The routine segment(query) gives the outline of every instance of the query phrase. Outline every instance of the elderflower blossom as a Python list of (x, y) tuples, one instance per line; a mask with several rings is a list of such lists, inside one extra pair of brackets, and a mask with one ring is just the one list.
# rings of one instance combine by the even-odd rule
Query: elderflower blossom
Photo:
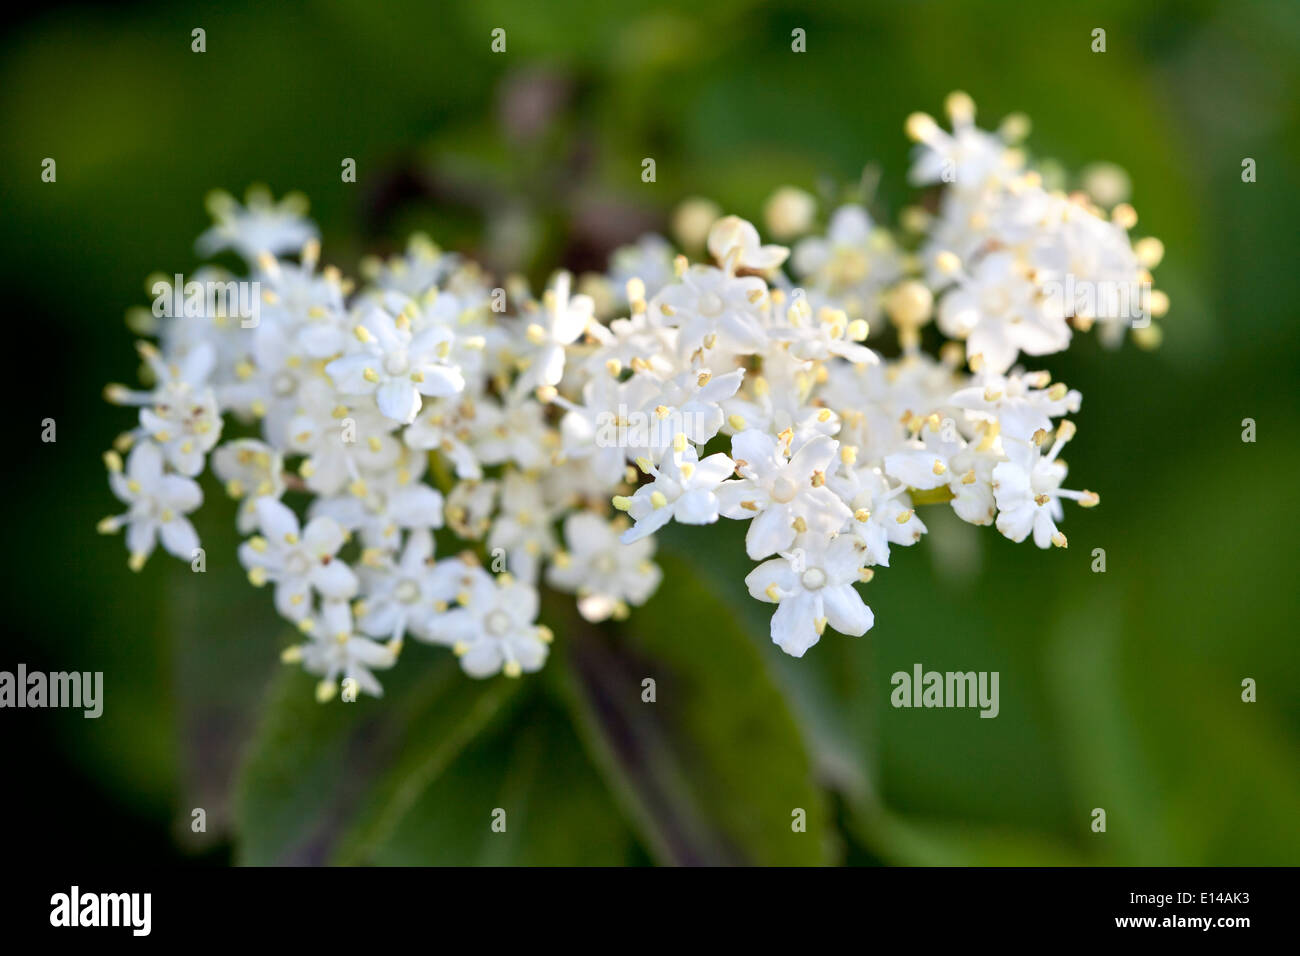
[(248, 266), (244, 279), (205, 266), (192, 280), (255, 288), (256, 321), (238, 321), (229, 302), (147, 322), (158, 341), (140, 343), (147, 381), (140, 389), (109, 385), (105, 397), (139, 412), (106, 456), (111, 491), (128, 509), (99, 523), (102, 533), (125, 532), (130, 567), (139, 572), (156, 546), (190, 562), (201, 546), (190, 516), (203, 501), (196, 479), (208, 465), (237, 505), (238, 561), (298, 636), (281, 656), (318, 677), (317, 698), (334, 698), (340, 679), (373, 696), (408, 638), (450, 650), (470, 677), (517, 677), (544, 667), (553, 634), (539, 619), (542, 587), (570, 596), (587, 622), (626, 618), (659, 587), (654, 535), (668, 525), (745, 521), (749, 595), (772, 605), (771, 640), (800, 657), (830, 630), (856, 637), (875, 624), (859, 587), (926, 536), (923, 509), (949, 506), (960, 519), (1044, 548), (1065, 546), (1065, 502), (1096, 506), (1098, 494), (1068, 487), (1061, 449), (1074, 436), (1082, 396), (1039, 367), (1095, 326), (1112, 347), (1131, 329), (1139, 345), (1155, 345), (1168, 298), (1150, 286), (1164, 248), (1153, 238), (1130, 239), (1137, 214), (1124, 202), (1105, 210), (1086, 192), (1049, 191), (1019, 145), (1028, 122), (1013, 116), (992, 132), (979, 129), (969, 96), (949, 96), (950, 133), (923, 113), (908, 118), (906, 131), (917, 144), (910, 180), (937, 192), (935, 213), (905, 217), (908, 229), (893, 229), (858, 202), (821, 211), (810, 194), (785, 186), (768, 206), (770, 224), (793, 248), (765, 242), (754, 224), (695, 199), (679, 210), (677, 236), (705, 258), (693, 263), (653, 233), (612, 254), (606, 275), (557, 273), (536, 296), (521, 279), (497, 282), (477, 265), (416, 235), (399, 256), (363, 261), (360, 282), (326, 264), (303, 198), (251, 190), (244, 205), (221, 192), (208, 200), (215, 224), (198, 240), (201, 253), (234, 252)]

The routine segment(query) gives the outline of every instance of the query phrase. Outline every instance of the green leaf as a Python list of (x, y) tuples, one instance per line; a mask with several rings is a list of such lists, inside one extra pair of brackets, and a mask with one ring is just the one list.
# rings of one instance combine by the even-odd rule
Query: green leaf
[(475, 741), (424, 788), (393, 829), (361, 858), (383, 865), (622, 865), (638, 858), (635, 837), (584, 752), (562, 709), (536, 694), (509, 723), (495, 725), (493, 730)]
[[(541, 679), (477, 681), (464, 675), (452, 659), (416, 660), (421, 648), (384, 676), (385, 698), (323, 705), (315, 703), (311, 678), (295, 670), (277, 682), (274, 698), (244, 770), (237, 801), (241, 862), (252, 864), (313, 864), (462, 865), (491, 863), (565, 865), (626, 863), (636, 851), (635, 839), (557, 706), (543, 699)], [(504, 810), (505, 831), (492, 830), (493, 813)]]
[[(758, 652), (772, 680), (784, 697), (802, 734), (803, 742), (812, 759), (816, 778), (840, 792), (852, 807), (867, 807), (874, 789), (877, 704), (871, 669), (873, 632), (858, 638), (829, 633), (801, 659), (788, 656), (770, 640), (770, 623), (773, 607), (750, 597), (743, 580), (755, 565), (746, 557), (744, 539), (747, 526), (744, 522), (720, 522), (702, 530), (671, 525), (658, 534), (664, 549), (674, 554), (696, 586), (707, 590), (717, 604), (715, 615), (743, 633)], [(873, 596), (869, 590), (863, 593), (869, 602)]]
[(502, 678), (480, 683), (463, 675), (453, 659), (428, 662), (409, 651), (397, 668), (383, 675), (386, 691), (383, 699), (362, 698), (353, 703), (316, 704), (311, 678), (299, 671), (289, 671), (277, 682), (268, 715), (256, 737), (240, 781), (236, 806), (241, 862), (253, 864), (302, 864), (361, 860), (386, 840), (426, 787), (442, 773), (462, 749), (501, 713), (519, 691), (520, 683)]
[[(563, 663), (556, 673), (592, 755), (658, 862), (678, 864), (817, 864), (836, 853), (824, 794), (814, 785), (812, 765), (795, 721), (758, 650), (728, 607), (675, 554), (660, 554), (665, 578), (659, 594), (620, 627), (593, 627), (572, 616), (570, 626), (556, 638)], [(655, 701), (643, 700), (643, 680), (654, 679)], [(801, 818), (807, 830), (797, 831), (793, 823)]]

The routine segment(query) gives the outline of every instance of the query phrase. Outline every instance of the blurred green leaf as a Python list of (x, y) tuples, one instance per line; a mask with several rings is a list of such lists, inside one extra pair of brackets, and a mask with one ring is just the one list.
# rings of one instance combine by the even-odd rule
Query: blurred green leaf
[[(811, 762), (793, 716), (764, 661), (729, 608), (676, 554), (660, 554), (665, 580), (658, 594), (619, 628), (594, 628), (576, 619), (556, 640), (567, 670), (561, 677), (582, 737), (658, 861), (682, 864), (812, 864), (829, 861), (837, 852), (825, 797), (814, 782)], [(644, 680), (654, 680), (655, 701), (643, 700)], [(807, 832), (796, 832), (792, 824), (802, 809)]]
[(346, 850), (339, 858), (342, 862), (369, 862), (384, 865), (622, 865), (640, 857), (633, 834), (598, 774), (591, 766), (562, 709), (539, 695), (520, 707), (514, 719), (477, 738), (438, 774), (418, 773), (403, 786), (413, 795), (421, 776), (433, 777), (390, 830), (359, 855)]
[(521, 684), (501, 678), (483, 684), (463, 676), (454, 660), (420, 661), (409, 649), (402, 665), (384, 674), (386, 696), (379, 700), (363, 697), (354, 703), (316, 704), (312, 680), (299, 670), (287, 671), (276, 685), (268, 714), (253, 744), (241, 778), (236, 804), (241, 862), (256, 864), (300, 864), (363, 859), (388, 837), (427, 786), (450, 765), (460, 751), (512, 701)]

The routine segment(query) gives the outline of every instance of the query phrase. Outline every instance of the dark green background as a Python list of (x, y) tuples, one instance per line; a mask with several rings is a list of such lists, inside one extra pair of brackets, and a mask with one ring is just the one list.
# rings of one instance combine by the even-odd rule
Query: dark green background
[[(15, 25), (0, 47), (0, 171), (10, 387), (20, 396), (19, 459), (5, 517), (8, 630), (0, 668), (104, 670), (107, 708), (98, 722), (68, 712), (0, 713), (19, 847), (60, 848), (75, 859), (438, 862), (771, 862), (1241, 864), (1300, 862), (1300, 694), (1296, 647), (1297, 303), (1296, 224), (1300, 219), (1300, 4), (1272, 3), (775, 3), (337, 2), (58, 6)], [(869, 160), (883, 174), (873, 211), (887, 219), (909, 201), (902, 120), (959, 87), (971, 93), (988, 122), (1022, 109), (1035, 121), (1030, 148), (1073, 169), (1105, 158), (1129, 170), (1140, 226), (1167, 245), (1156, 281), (1173, 299), (1162, 350), (1104, 352), (1090, 336), (1045, 364), (1085, 396), (1070, 454), (1073, 484), (1101, 492), (1100, 509), (1068, 512), (1069, 551), (1041, 552), (926, 511), (935, 533), (865, 588), (878, 623), (863, 639), (830, 634), (800, 662), (766, 644), (766, 608), (745, 596), (742, 528), (676, 529), (664, 536), (665, 588), (621, 628), (575, 628), (562, 601), (548, 606), (557, 652), (540, 678), (475, 684), (450, 672), (446, 653), (410, 647), (384, 701), (317, 709), (305, 676), (279, 673), (280, 628), (266, 595), (247, 587), (235, 561), (231, 509), (212, 485), (198, 523), (210, 564), (202, 579), (159, 554), (139, 577), (127, 572), (121, 540), (96, 536), (95, 520), (114, 509), (98, 455), (132, 416), (100, 402), (101, 386), (136, 372), (123, 310), (147, 303), (142, 280), (153, 270), (190, 272), (207, 190), (260, 182), (309, 194), (327, 259), (351, 271), (364, 251), (394, 251), (411, 227), (504, 264), (520, 223), (536, 239), (519, 263), (537, 277), (558, 261), (582, 269), (696, 193), (755, 220), (775, 186), (856, 181)], [(1001, 716), (889, 708), (889, 674), (913, 665), (1001, 672)], [(508, 809), (508, 835), (489, 833), (492, 808)], [(208, 834), (188, 831), (192, 807), (207, 809)], [(658, 703), (640, 703), (642, 677), (658, 679)], [(341, 158), (357, 159), (358, 184), (340, 183)], [(809, 833), (790, 833), (792, 808), (808, 810)], [(492, 28), (507, 29), (507, 54), (489, 52)], [(207, 29), (207, 53), (190, 53), (191, 28)], [(43, 418), (57, 419), (57, 444), (38, 441)], [(58, 183), (40, 182), (42, 158), (58, 161)], [(1258, 183), (1241, 183), (1242, 158), (1258, 161)], [(644, 156), (657, 159), (657, 183), (639, 181)], [(1092, 808), (1107, 809), (1107, 833), (1090, 832)], [(1244, 677), (1258, 681), (1258, 703), (1239, 700)], [(807, 30), (807, 53), (790, 52), (792, 28)], [(1093, 28), (1107, 29), (1107, 53), (1090, 52)], [(1258, 421), (1258, 442), (1240, 441), (1245, 417)], [(1107, 552), (1106, 574), (1089, 571), (1096, 547)]]

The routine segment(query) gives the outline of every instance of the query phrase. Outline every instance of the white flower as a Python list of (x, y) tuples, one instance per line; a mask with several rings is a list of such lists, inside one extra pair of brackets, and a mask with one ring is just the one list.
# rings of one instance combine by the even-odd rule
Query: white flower
[(540, 670), (547, 657), (551, 635), (549, 629), (536, 624), (538, 597), (535, 589), (504, 574), (495, 579), (481, 568), (472, 568), (468, 576), (469, 580), (458, 597), (460, 605), (435, 619), (430, 632), (434, 640), (452, 647), (466, 673), (475, 678), (486, 678), (500, 672), (511, 678)]
[(650, 304), (651, 314), (661, 315), (663, 323), (680, 330), (679, 350), (690, 353), (701, 348), (716, 348), (725, 353), (752, 354), (763, 351), (768, 343), (764, 323), (764, 309), (767, 303), (767, 288), (762, 279), (754, 276), (735, 276), (713, 267), (697, 265), (684, 272), (679, 282), (663, 287)]
[(968, 357), (982, 356), (984, 367), (993, 372), (1005, 372), (1015, 362), (1018, 352), (1038, 356), (1060, 351), (1068, 347), (1071, 332), (1063, 314), (1041, 299), (1039, 287), (1029, 276), (1027, 268), (1011, 252), (992, 252), (979, 261), (970, 275), (960, 277), (958, 286), (944, 295), (939, 304), (937, 323), (946, 334), (965, 339)]
[(724, 423), (724, 414), (720, 403), (730, 399), (740, 387), (745, 373), (741, 368), (715, 377), (709, 369), (697, 369), (684, 372), (658, 385), (657, 390), (647, 397), (641, 409), (646, 428), (631, 431), (630, 457), (644, 456), (652, 462), (658, 463), (670, 448), (680, 451), (682, 440), (701, 446), (714, 437)]
[(332, 698), (337, 691), (337, 677), (355, 681), (358, 689), (373, 696), (382, 696), (382, 687), (372, 671), (391, 668), (396, 662), (400, 644), (385, 645), (354, 633), (351, 611), (346, 601), (327, 601), (318, 615), (303, 619), (300, 626), (311, 638), (307, 643), (287, 649), (281, 658), (288, 663), (301, 661), (306, 671), (323, 677), (316, 689), (317, 700), (323, 703)]
[(780, 434), (789, 429), (792, 434), (791, 446), (800, 447), (816, 435), (834, 435), (840, 427), (840, 418), (830, 407), (812, 405), (809, 401), (816, 383), (816, 375), (809, 362), (797, 359), (784, 348), (764, 358), (762, 374), (746, 374), (743, 390), (722, 404), (727, 418), (726, 428), (733, 433), (750, 429), (756, 429), (773, 434)]
[(275, 203), (269, 191), (263, 188), (252, 188), (246, 193), (246, 205), (242, 206), (229, 194), (218, 191), (208, 196), (208, 208), (215, 223), (199, 238), (196, 245), (201, 255), (210, 256), (227, 249), (232, 249), (250, 263), (263, 253), (275, 255), (297, 251), (318, 234), (315, 225), (305, 218), (308, 202), (300, 193), (290, 193)]
[(1081, 394), (1076, 390), (1071, 390), (1063, 383), (1050, 384), (1050, 375), (1044, 372), (1003, 375), (985, 373), (975, 377), (968, 386), (955, 391), (951, 400), (954, 406), (972, 411), (985, 420), (997, 423), (999, 431), (1013, 438), (1028, 440), (1039, 430), (1051, 431), (1051, 419), (1077, 412), (1081, 405)]
[(1038, 548), (1067, 547), (1067, 539), (1055, 524), (1063, 518), (1062, 498), (1077, 500), (1086, 508), (1099, 503), (1099, 497), (1092, 492), (1062, 489), (1060, 485), (1066, 474), (1066, 465), (1056, 460), (1061, 448), (1074, 434), (1074, 425), (1066, 420), (1058, 426), (1055, 441), (1047, 453), (1043, 454), (1038, 444), (1011, 439), (1004, 442), (1008, 460), (997, 465), (992, 471), (993, 491), (998, 508), (997, 530), (1012, 541), (1021, 542), (1031, 533)]
[(529, 364), (521, 381), (528, 387), (558, 385), (563, 376), (566, 358), (566, 347), (574, 343), (592, 321), (594, 314), (594, 303), (590, 296), (582, 294), (570, 296), (571, 276), (566, 271), (557, 275), (554, 287), (544, 292), (541, 321), (530, 321), (525, 330), (525, 336), (534, 349), (529, 358)]
[[(623, 619), (659, 585), (652, 535), (671, 521), (704, 526), (725, 517), (747, 520), (745, 552), (761, 564), (746, 579), (754, 596), (776, 604), (771, 635), (789, 654), (802, 655), (827, 626), (860, 635), (873, 621), (853, 586), (927, 532), (914, 507), (950, 501), (959, 518), (1041, 546), (1067, 544), (1057, 527), (1065, 498), (1096, 505), (1097, 495), (1063, 488), (1062, 448), (1081, 397), (1044, 371), (1022, 372), (1019, 357), (1057, 352), (1096, 322), (1107, 345), (1126, 336), (1129, 317), (1162, 318), (1170, 303), (1150, 285), (1164, 247), (1153, 237), (1130, 240), (1137, 213), (1124, 202), (1107, 212), (1080, 193), (1063, 193), (1015, 147), (1027, 124), (1009, 117), (996, 136), (976, 129), (971, 98), (957, 92), (946, 100), (953, 132), (916, 113), (906, 129), (919, 144), (913, 179), (939, 184), (937, 209), (908, 206), (897, 232), (872, 221), (864, 203), (833, 207), (824, 235), (808, 235), (817, 203), (788, 186), (764, 210), (779, 239), (805, 237), (791, 250), (763, 242), (755, 226), (700, 199), (682, 205), (673, 229), (684, 248), (708, 251), (696, 266), (659, 236), (644, 236), (580, 280), (559, 271), (537, 300), (521, 276), (498, 276), (415, 235), (399, 257), (363, 260), (361, 285), (320, 261), (320, 245), (302, 199), (251, 189), (245, 206), (220, 192), (208, 200), (216, 224), (198, 240), (201, 251), (234, 250), (248, 262), (243, 276), (209, 263), (190, 275), (181, 316), (169, 282), (154, 283), (154, 308), (129, 311), (130, 328), (159, 342), (143, 345), (145, 387), (108, 386), (108, 400), (137, 408), (139, 420), (106, 456), (112, 488), (128, 511), (100, 522), (101, 531), (125, 530), (131, 567), (138, 570), (157, 544), (191, 562), (202, 552), (186, 515), (202, 500), (194, 477), (208, 464), (238, 503), (239, 557), (254, 584), (275, 583), (275, 606), (311, 637), (285, 655), (322, 677), (317, 696), (332, 697), (343, 674), (377, 695), (374, 669), (393, 666), (406, 636), (453, 647), (467, 673), (519, 675), (542, 667), (551, 634), (536, 623), (539, 580), (574, 594), (586, 620)], [(490, 556), (434, 560), (434, 528), (439, 538), (483, 543)], [(1157, 343), (1160, 329), (1144, 322), (1133, 331), (1143, 346)], [(878, 351), (866, 346), (870, 321), (891, 337)], [(241, 437), (218, 445), (227, 414)], [(719, 434), (730, 436), (730, 454), (708, 454)], [(922, 347), (947, 335), (934, 356)]]
[(110, 487), (116, 497), (129, 506), (127, 513), (103, 519), (99, 524), (100, 533), (115, 533), (123, 527), (127, 529), (125, 538), (131, 570), (140, 570), (160, 538), (164, 549), (179, 558), (190, 562), (200, 541), (191, 523), (184, 516), (197, 508), (202, 502), (202, 493), (197, 483), (186, 477), (163, 473), (163, 454), (156, 445), (145, 442), (136, 445), (129, 454), (124, 471), (120, 457), (113, 453), (106, 454)]
[(730, 272), (739, 269), (749, 269), (762, 272), (779, 267), (789, 255), (789, 249), (778, 245), (762, 245), (757, 229), (747, 221), (735, 216), (727, 216), (716, 221), (709, 230), (707, 241), (708, 251), (720, 265), (728, 266)]
[(324, 369), (344, 395), (374, 394), (381, 414), (404, 425), (412, 422), (420, 411), (423, 395), (441, 398), (464, 390), (465, 381), (459, 368), (445, 363), (453, 344), (454, 336), (446, 326), (433, 325), (416, 332), (405, 312), (395, 318), (382, 309), (373, 307), (353, 330), (361, 349), (329, 363)]
[(482, 427), (482, 423), (476, 420), (476, 406), (471, 400), (448, 398), (426, 403), (418, 416), (403, 432), (403, 439), (409, 448), (420, 450), (437, 449), (451, 461), (458, 479), (477, 479), (482, 477), (482, 469), (475, 453), (470, 445), (476, 430)]
[(657, 588), (661, 577), (661, 570), (649, 560), (655, 548), (650, 537), (626, 545), (620, 542), (616, 529), (606, 520), (589, 512), (579, 512), (570, 515), (564, 522), (564, 537), (568, 551), (557, 553), (547, 572), (547, 581), (558, 589), (578, 593), (578, 610), (586, 620), (596, 622), (613, 616), (621, 619), (628, 614), (628, 605), (642, 605)]
[(255, 439), (240, 439), (223, 444), (212, 455), (212, 470), (232, 498), (241, 500), (237, 525), (238, 530), (245, 535), (257, 526), (256, 501), (264, 497), (279, 499), (285, 490), (282, 455), (271, 446)]
[(498, 482), (494, 480), (467, 480), (457, 483), (450, 493), (444, 510), (449, 527), (465, 540), (478, 540), (488, 531), (497, 500)]
[(908, 119), (906, 128), (909, 136), (918, 142), (915, 161), (909, 176), (911, 182), (922, 185), (940, 182), (951, 183), (960, 189), (969, 190), (986, 186), (991, 177), (1008, 176), (1017, 171), (1021, 163), (1018, 155), (1009, 151), (1001, 139), (974, 126), (975, 106), (968, 95), (956, 91), (947, 98), (946, 107), (953, 124), (953, 133), (947, 133), (930, 117), (921, 113), (912, 114)]
[(636, 524), (621, 535), (623, 543), (630, 543), (652, 534), (674, 518), (681, 523), (701, 525), (715, 522), (719, 518), (720, 505), (716, 492), (717, 487), (734, 472), (735, 464), (726, 454), (718, 453), (699, 461), (695, 448), (690, 446), (679, 456), (669, 454), (653, 472), (655, 481), (640, 487), (632, 497), (615, 496), (613, 506), (627, 512)]
[(807, 237), (795, 246), (792, 264), (795, 273), (817, 286), (842, 293), (851, 290), (865, 292), (872, 288), (880, 289), (894, 282), (902, 273), (902, 258), (888, 232), (875, 227), (870, 216), (862, 206), (850, 204), (839, 207), (831, 217), (826, 237)]
[(444, 502), (442, 494), (422, 481), (425, 461), (424, 456), (411, 456), (403, 467), (379, 473), (368, 479), (352, 485), (348, 494), (327, 498), (317, 498), (310, 510), (312, 516), (329, 516), (347, 530), (359, 532), (365, 547), (382, 551), (394, 551), (399, 545), (401, 531), (422, 528), (438, 528), (443, 526)]
[(183, 475), (194, 476), (203, 470), (206, 454), (219, 441), (223, 424), (213, 390), (205, 385), (216, 363), (216, 352), (207, 342), (196, 346), (179, 361), (166, 361), (156, 348), (146, 342), (137, 347), (158, 381), (153, 392), (137, 392), (115, 385), (106, 389), (106, 397), (117, 404), (141, 405), (139, 433), (147, 435), (160, 447), (168, 464)]
[(674, 280), (673, 261), (673, 250), (671, 244), (661, 236), (654, 234), (647, 234), (640, 237), (634, 245), (620, 247), (611, 254), (608, 275), (622, 305), (629, 305), (625, 291), (630, 280), (638, 280), (645, 296), (650, 297)]
[(386, 263), (376, 258), (362, 262), (362, 271), (378, 289), (402, 293), (413, 298), (418, 297), (449, 277), (460, 264), (459, 255), (444, 252), (425, 235), (418, 233), (409, 237), (405, 254), (391, 257)]
[(528, 393), (514, 388), (502, 404), (487, 395), (476, 404), (476, 416), (471, 438), (471, 449), (483, 466), (512, 463), (525, 470), (540, 468), (549, 463), (552, 449), (558, 444), (553, 433), (546, 425), (544, 407)]
[(541, 484), (537, 479), (519, 472), (508, 472), (502, 480), (500, 496), (500, 510), (486, 541), (490, 552), (503, 551), (506, 556), (506, 569), (526, 583), (534, 584), (540, 575), (541, 563), (555, 551), (557, 544), (552, 526), (555, 515), (545, 501)]
[(239, 547), (239, 559), (249, 573), (250, 582), (259, 587), (269, 581), (275, 583), (275, 605), (279, 613), (293, 621), (303, 620), (312, 612), (312, 594), (319, 594), (323, 600), (347, 600), (356, 593), (357, 578), (345, 562), (335, 557), (345, 540), (344, 530), (331, 517), (315, 517), (301, 532), (297, 517), (286, 505), (269, 498), (261, 498), (256, 506), (261, 534), (250, 539)]
[(840, 357), (856, 364), (874, 364), (880, 361), (875, 352), (860, 343), (868, 336), (868, 325), (863, 319), (850, 322), (845, 311), (824, 306), (814, 314), (801, 294), (785, 312), (786, 324), (773, 326), (769, 333), (774, 341), (788, 344), (790, 353), (795, 358), (806, 361), (824, 361), (834, 357)]
[(862, 546), (850, 536), (841, 535), (817, 548), (785, 553), (756, 567), (745, 579), (750, 594), (758, 600), (779, 604), (771, 620), (771, 639), (788, 654), (799, 658), (819, 640), (827, 625), (845, 635), (860, 636), (873, 626), (874, 616), (854, 587), (858, 581), (863, 559)]
[(362, 470), (379, 473), (390, 471), (402, 458), (402, 444), (390, 433), (396, 426), (392, 421), (379, 414), (371, 399), (361, 399), (362, 404), (343, 402), (325, 380), (317, 379), (304, 383), (298, 394), (295, 413), (286, 423), (286, 434), (283, 440), (287, 453), (308, 456), (298, 470), (310, 489), (319, 494), (332, 495), (363, 480)]
[(845, 529), (864, 544), (866, 561), (872, 564), (889, 567), (890, 543), (908, 546), (915, 544), (928, 529), (915, 514), (905, 485), (891, 486), (876, 467), (869, 466), (847, 467), (831, 478), (831, 485), (851, 509), (852, 519)]
[(921, 433), (923, 437), (908, 443), (906, 450), (891, 453), (884, 460), (884, 471), (910, 488), (923, 491), (946, 486), (952, 495), (952, 507), (959, 517), (970, 523), (984, 525), (992, 522), (995, 511), (991, 482), (993, 469), (1003, 458), (995, 429), (987, 427), (988, 423), (980, 422), (981, 438), (976, 442), (965, 442), (959, 439), (948, 441), (926, 430)]
[(746, 538), (747, 552), (752, 559), (758, 560), (788, 548), (798, 533), (811, 528), (835, 532), (851, 517), (848, 508), (825, 484), (827, 470), (837, 458), (838, 443), (825, 435), (812, 438), (790, 456), (788, 444), (756, 430), (750, 429), (733, 436), (732, 454), (740, 480), (724, 482), (717, 490), (723, 514), (730, 518), (752, 519)]
[(400, 642), (407, 632), (429, 640), (433, 622), (443, 613), (460, 589), (466, 570), (464, 563), (455, 558), (435, 563), (433, 537), (427, 528), (418, 528), (409, 533), (405, 547), (397, 559), (364, 566), (360, 569), (363, 599), (354, 606), (360, 629), (370, 636)]

